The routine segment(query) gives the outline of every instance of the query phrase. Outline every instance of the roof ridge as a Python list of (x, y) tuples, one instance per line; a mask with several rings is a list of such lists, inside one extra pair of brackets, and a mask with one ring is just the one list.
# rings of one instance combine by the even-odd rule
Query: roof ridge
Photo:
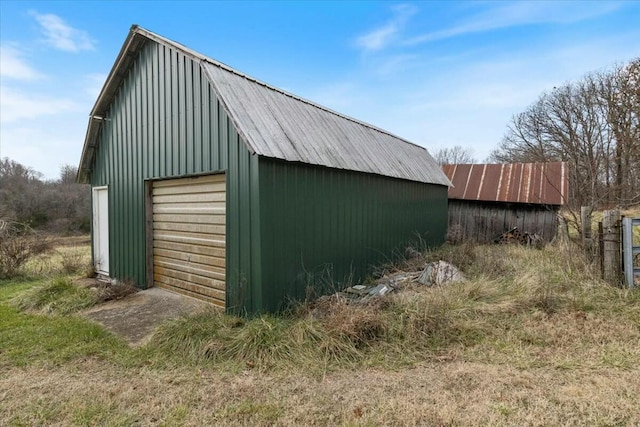
[[(188, 47), (133, 24), (91, 112), (78, 175), (78, 181), (87, 182), (98, 141), (98, 133), (103, 123), (103, 118), (139, 52), (148, 42), (177, 51), (199, 66), (250, 152), (262, 156), (368, 173), (426, 183), (450, 186), (451, 182), (440, 169), (426, 148), (370, 124), (345, 115), (245, 74), (221, 62), (208, 57)], [(293, 107), (300, 112), (307, 110), (303, 115), (324, 116), (323, 122), (333, 122), (334, 126), (325, 128), (315, 122), (304, 125), (279, 122), (275, 128), (261, 118), (250, 125), (240, 116), (247, 107), (239, 104), (235, 93), (224, 85), (218, 87), (217, 80), (246, 88), (249, 92), (241, 94), (251, 103), (251, 94), (263, 92), (284, 109)], [(318, 151), (312, 142), (308, 147), (302, 143), (308, 130), (321, 133), (315, 136), (324, 142), (327, 148)], [(261, 114), (260, 103), (252, 113)], [(341, 154), (339, 159), (330, 153), (336, 150)], [(294, 139), (287, 137), (289, 131), (296, 135)], [(305, 116), (305, 120), (313, 122), (313, 118)], [(253, 129), (257, 123), (261, 128)], [(339, 142), (346, 138), (348, 143)], [(281, 141), (283, 134), (287, 139)], [(271, 138), (268, 143), (264, 138)], [(272, 118), (278, 120), (274, 113)], [(362, 152), (368, 153), (363, 157)]]
[(141, 34), (153, 40), (169, 44), (200, 60), (223, 69), (245, 79), (286, 96), (350, 121), (364, 126), (373, 130), (387, 135), (424, 150), (428, 152), (426, 148), (371, 124), (341, 113), (312, 101), (289, 92), (260, 80), (236, 69), (222, 62), (200, 53), (178, 42), (169, 39), (158, 34), (138, 26), (134, 25), (130, 31)]

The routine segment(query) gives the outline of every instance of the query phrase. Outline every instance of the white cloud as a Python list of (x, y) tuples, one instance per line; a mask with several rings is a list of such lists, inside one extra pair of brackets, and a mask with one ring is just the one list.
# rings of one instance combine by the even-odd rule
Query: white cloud
[(5, 78), (29, 81), (41, 79), (45, 76), (33, 68), (26, 62), (23, 60), (21, 52), (12, 46), (4, 46), (0, 46), (0, 77)]
[(590, 2), (587, 8), (582, 2), (541, 1), (531, 2), (498, 3), (498, 7), (493, 7), (471, 16), (458, 24), (446, 29), (430, 32), (407, 39), (402, 43), (409, 46), (464, 35), (518, 26), (538, 24), (563, 24), (577, 22), (597, 17), (614, 11), (623, 6), (618, 2)]
[(440, 147), (459, 145), (473, 147), (479, 160), (485, 159), (500, 141), (512, 116), (526, 109), (544, 92), (568, 82), (580, 79), (585, 73), (611, 66), (617, 61), (630, 58), (638, 52), (634, 42), (640, 35), (637, 31), (623, 36), (606, 38), (600, 37), (581, 43), (569, 43), (551, 49), (541, 48), (524, 52), (517, 55), (509, 54), (480, 61), (452, 64), (445, 73), (441, 73), (430, 82), (423, 82), (421, 86), (413, 89), (402, 101), (407, 116), (405, 129), (409, 138), (419, 142), (427, 142)]
[(421, 59), (419, 55), (415, 54), (398, 54), (396, 55), (391, 55), (381, 58), (376, 70), (380, 78), (395, 78), (396, 75), (412, 67), (412, 65), (419, 63)]
[(95, 42), (90, 37), (87, 32), (73, 28), (66, 23), (63, 19), (56, 15), (52, 14), (42, 14), (32, 11), (31, 14), (36, 20), (40, 26), (41, 30), (45, 37), (45, 42), (57, 49), (69, 52), (78, 52), (84, 50), (93, 50)]
[(434, 149), (459, 145), (473, 149), (478, 160), (484, 160), (499, 143), (512, 116), (524, 110), (544, 92), (569, 81), (576, 81), (586, 74), (638, 56), (640, 30), (635, 29), (608, 35), (596, 34), (583, 36), (578, 39), (558, 39), (553, 43), (528, 44), (526, 49), (479, 48), (472, 46), (465, 50), (452, 53), (446, 51), (441, 55), (425, 54), (407, 57), (393, 49), (362, 62), (360, 71), (341, 81), (337, 88), (345, 90), (323, 90), (310, 98), (337, 110), (380, 127), (428, 148), (432, 153)]
[(59, 175), (60, 167), (66, 164), (78, 165), (86, 125), (86, 121), (75, 120), (62, 123), (56, 118), (45, 118), (36, 123), (27, 123), (23, 126), (1, 127), (0, 132), (2, 143), (0, 157), (8, 157), (43, 174), (46, 179), (56, 179)]
[(358, 37), (355, 42), (356, 46), (363, 48), (366, 51), (374, 51), (379, 50), (385, 47), (394, 40), (396, 36), (402, 29), (409, 18), (417, 12), (417, 10), (413, 5), (399, 5), (393, 8), (394, 17), (386, 24), (378, 28)]
[[(25, 165), (32, 167), (37, 171), (42, 172), (47, 179), (58, 177), (60, 165), (69, 164), (77, 164), (87, 123), (87, 116), (90, 106), (88, 101), (83, 100), (82, 91), (75, 97), (68, 96), (64, 90), (57, 92), (44, 92), (38, 88), (18, 88), (1, 85), (0, 90), (0, 125), (1, 157), (6, 156)], [(46, 85), (46, 89), (51, 90), (50, 85)]]
[(64, 98), (58, 98), (32, 93), (21, 92), (5, 86), (0, 87), (1, 95), (0, 100), (0, 121), (3, 125), (20, 121), (26, 119), (32, 119), (44, 116), (60, 114), (68, 112), (78, 111), (81, 107), (78, 103), (72, 100)]

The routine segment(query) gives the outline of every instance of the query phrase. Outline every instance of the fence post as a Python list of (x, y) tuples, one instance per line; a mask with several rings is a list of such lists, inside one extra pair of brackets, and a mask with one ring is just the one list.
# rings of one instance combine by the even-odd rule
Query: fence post
[(603, 239), (604, 243), (603, 258), (603, 277), (605, 281), (617, 286), (621, 285), (622, 271), (620, 244), (620, 227), (621, 215), (619, 210), (610, 210), (604, 212), (603, 225)]
[(598, 221), (598, 249), (597, 258), (599, 263), (600, 273), (600, 277), (604, 279), (604, 264), (603, 260), (604, 256), (604, 230), (602, 221)]
[(562, 215), (558, 215), (558, 232), (557, 237), (558, 241), (564, 244), (566, 244), (569, 240), (568, 230), (568, 226), (566, 221)]
[(584, 251), (589, 262), (593, 261), (594, 255), (594, 248), (592, 234), (592, 206), (581, 206), (581, 218), (582, 240)]

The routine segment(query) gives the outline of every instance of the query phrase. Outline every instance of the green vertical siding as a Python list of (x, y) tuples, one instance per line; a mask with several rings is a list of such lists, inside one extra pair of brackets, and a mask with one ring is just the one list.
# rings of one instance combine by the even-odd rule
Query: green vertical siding
[(142, 49), (115, 97), (103, 123), (91, 175), (91, 186), (107, 185), (109, 189), (110, 275), (123, 280), (131, 280), (141, 287), (146, 284), (145, 241), (144, 181), (148, 179), (173, 177), (223, 171), (227, 172), (227, 237), (227, 307), (242, 306), (252, 311), (257, 309), (254, 302), (247, 286), (252, 281), (259, 282), (259, 277), (252, 278), (252, 268), (259, 273), (258, 247), (252, 244), (261, 240), (255, 234), (259, 228), (257, 180), (258, 158), (250, 154), (216, 97), (198, 63), (175, 50), (149, 41)]
[(420, 236), (427, 245), (439, 245), (444, 241), (447, 221), (447, 187), (360, 173), (260, 158), (260, 209), (262, 261), (262, 307), (266, 310), (278, 310), (287, 297), (298, 299), (305, 297), (308, 285), (323, 290), (331, 286), (340, 286), (350, 279), (357, 281), (364, 279), (374, 267), (403, 253), (404, 246), (415, 241)]
[(149, 179), (178, 177), (217, 172), (227, 173), (227, 307), (252, 312), (278, 310), (288, 298), (304, 298), (307, 285), (324, 288), (330, 283), (339, 287), (351, 274), (355, 281), (364, 278), (375, 265), (391, 259), (406, 244), (420, 236), (429, 244), (436, 245), (443, 241), (447, 222), (447, 187), (264, 158), (251, 155), (209, 84), (198, 63), (177, 50), (148, 41), (142, 48), (112, 102), (101, 128), (91, 176), (92, 186), (107, 185), (109, 189), (110, 275), (122, 280), (131, 280), (143, 288), (147, 282), (146, 267), (144, 182)]

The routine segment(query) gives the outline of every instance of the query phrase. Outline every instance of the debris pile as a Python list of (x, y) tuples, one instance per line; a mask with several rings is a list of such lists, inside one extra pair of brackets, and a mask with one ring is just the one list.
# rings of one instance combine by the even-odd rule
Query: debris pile
[(444, 261), (439, 261), (437, 262), (429, 263), (418, 278), (418, 282), (427, 286), (437, 286), (461, 282), (465, 280), (465, 279), (460, 270), (453, 265)]
[(415, 284), (429, 286), (441, 286), (460, 282), (466, 280), (460, 270), (453, 265), (444, 261), (436, 261), (438, 262), (427, 263), (422, 270), (415, 272), (398, 272), (385, 275), (369, 285), (360, 284), (351, 286), (340, 291), (333, 295), (355, 301), (367, 301), (373, 298), (383, 296), (408, 284)]
[(525, 231), (521, 231), (518, 227), (513, 227), (513, 228), (501, 234), (494, 239), (494, 243), (499, 244), (508, 244), (512, 243), (521, 244), (527, 246), (531, 246), (537, 248), (541, 248), (544, 242), (543, 241), (542, 236), (536, 233), (530, 233)]

